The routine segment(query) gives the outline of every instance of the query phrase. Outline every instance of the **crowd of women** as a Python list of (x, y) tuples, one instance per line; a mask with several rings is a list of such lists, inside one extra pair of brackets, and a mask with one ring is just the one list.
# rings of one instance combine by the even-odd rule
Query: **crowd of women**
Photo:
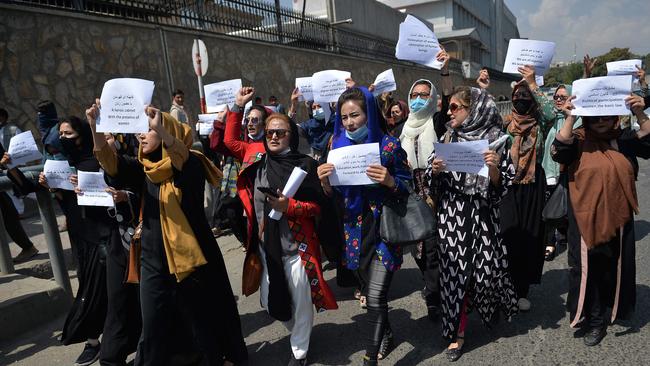
[[(179, 360), (214, 365), (241, 365), (248, 359), (235, 298), (213, 229), (215, 211), (204, 215), (204, 184), (216, 186), (223, 204), (220, 210), (245, 249), (241, 292), (248, 296), (260, 290), (260, 305), (290, 330), (289, 365), (306, 365), (315, 312), (337, 309), (336, 297), (323, 276), (325, 260), (337, 271), (337, 285), (352, 288), (366, 312), (367, 336), (363, 365), (375, 365), (393, 350), (393, 336), (387, 299), (393, 278), (403, 262), (404, 249), (413, 253), (425, 284), (423, 293), (430, 320), (440, 324), (448, 361), (457, 361), (462, 355), (469, 310), (474, 310), (486, 325), (530, 309), (529, 285), (540, 283), (544, 261), (554, 259), (557, 244), (568, 244), (570, 325), (585, 327), (584, 343), (590, 347), (601, 342), (609, 322), (631, 316), (635, 303), (634, 213), (639, 211), (634, 183), (639, 169), (637, 158), (650, 158), (650, 124), (643, 110), (650, 104), (647, 98), (633, 93), (626, 100), (640, 127), (621, 126), (621, 116), (574, 117), (570, 86), (559, 85), (550, 102), (537, 85), (533, 66), (520, 67), (522, 79), (512, 87), (512, 112), (503, 120), (489, 91), (489, 74), (483, 69), (475, 87), (453, 86), (448, 69), (449, 56), (443, 51), (437, 57), (442, 63), (440, 92), (429, 79), (415, 80), (405, 101), (387, 93), (375, 98), (371, 90), (348, 80), (349, 87), (331, 106), (307, 102), (308, 120), (296, 124), (299, 90), (293, 90), (287, 116), (258, 104), (246, 108), (256, 95), (253, 86), (238, 90), (235, 103), (217, 117), (210, 140), (203, 143), (205, 154), (192, 149), (193, 133), (189, 125), (152, 106), (146, 106), (150, 131), (134, 136), (97, 133), (94, 125), (101, 107), (98, 100), (89, 106), (84, 120), (75, 116), (58, 119), (52, 103), (39, 105), (39, 122), (47, 159), (65, 159), (78, 171), (103, 172), (116, 206), (110, 209), (77, 205), (76, 196), (85, 192), (50, 189), (64, 211), (78, 267), (79, 289), (63, 328), (63, 344), (87, 342), (76, 364), (124, 365), (128, 355), (136, 351), (135, 365), (167, 365)], [(379, 230), (385, 204), (414, 195), (427, 202), (436, 235), (406, 246), (385, 241)], [(366, 176), (375, 184), (335, 187), (329, 182), (337, 167), (326, 160), (331, 150), (368, 142), (380, 145), (380, 161), (367, 167)], [(488, 176), (450, 171), (436, 153), (433, 142), (450, 143), (488, 140), (489, 148), (483, 154)], [(542, 213), (558, 190), (565, 193), (568, 210), (562, 219), (544, 222)], [(286, 197), (281, 191), (296, 166), (308, 173), (294, 196)], [(306, 138), (312, 150), (309, 155), (299, 152), (300, 138)], [(40, 184), (49, 189), (45, 174), (40, 174)], [(279, 220), (269, 218), (270, 211), (282, 213)], [(5, 153), (3, 164), (12, 158)]]

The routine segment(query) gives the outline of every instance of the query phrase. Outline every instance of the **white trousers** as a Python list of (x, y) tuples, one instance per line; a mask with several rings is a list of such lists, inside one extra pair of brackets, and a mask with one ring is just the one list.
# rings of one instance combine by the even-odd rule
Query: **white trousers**
[[(290, 293), (292, 298), (292, 319), (283, 323), (291, 333), (290, 342), (293, 354), (296, 359), (304, 359), (307, 355), (314, 316), (314, 308), (311, 297), (311, 291), (308, 278), (305, 271), (299, 254), (293, 256), (283, 258), (283, 263), (285, 275)], [(263, 264), (263, 271), (260, 289), (260, 301), (263, 308), (268, 310), (269, 277), (264, 252), (260, 246), (261, 259)]]

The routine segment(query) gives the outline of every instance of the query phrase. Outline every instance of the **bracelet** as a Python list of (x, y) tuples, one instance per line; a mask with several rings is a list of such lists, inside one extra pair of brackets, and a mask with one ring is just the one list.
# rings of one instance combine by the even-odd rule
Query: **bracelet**
[(446, 73), (440, 73), (441, 76), (450, 76), (450, 73), (448, 72)]

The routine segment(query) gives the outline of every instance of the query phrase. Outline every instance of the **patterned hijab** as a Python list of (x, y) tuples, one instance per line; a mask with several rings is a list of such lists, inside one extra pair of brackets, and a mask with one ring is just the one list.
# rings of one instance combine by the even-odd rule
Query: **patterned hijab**
[(513, 107), (511, 115), (511, 120), (507, 128), (509, 134), (514, 137), (511, 149), (511, 155), (516, 172), (512, 183), (523, 184), (533, 183), (535, 180), (535, 165), (536, 167), (538, 125), (536, 115), (537, 117), (538, 106), (532, 94), (532, 92), (527, 82), (522, 80), (513, 87), (513, 101), (518, 90), (523, 89), (527, 90), (531, 96), (533, 104), (527, 114), (523, 115), (518, 114)]

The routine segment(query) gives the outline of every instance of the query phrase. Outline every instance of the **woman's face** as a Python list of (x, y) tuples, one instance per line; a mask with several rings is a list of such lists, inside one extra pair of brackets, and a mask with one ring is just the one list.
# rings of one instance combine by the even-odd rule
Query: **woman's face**
[(276, 118), (269, 121), (266, 127), (265, 132), (265, 136), (268, 148), (271, 154), (276, 154), (281, 153), (285, 151), (290, 147), (291, 131), (290, 125), (284, 121)]
[(311, 108), (313, 112), (314, 111), (318, 109), (321, 108), (321, 105), (318, 103), (313, 103)]
[(448, 110), (448, 114), (451, 118), (450, 123), (452, 128), (456, 129), (461, 127), (464, 121), (468, 118), (469, 112), (469, 106), (464, 105), (458, 98), (452, 96), (450, 100), (449, 108)]
[(59, 134), (60, 138), (64, 138), (75, 139), (79, 137), (79, 133), (74, 130), (70, 124), (66, 122), (61, 122), (59, 128)]
[(359, 128), (364, 126), (367, 122), (367, 117), (365, 111), (361, 107), (359, 102), (352, 100), (347, 100), (341, 107), (341, 117), (342, 123), (345, 129), (350, 132), (353, 132)]
[(259, 111), (254, 109), (249, 111), (248, 116), (246, 119), (248, 133), (253, 136), (257, 136), (264, 127), (263, 125), (264, 121), (262, 119), (262, 113)]
[(556, 92), (553, 98), (554, 99), (554, 103), (557, 108), (562, 108), (569, 96), (567, 91), (566, 88), (561, 88), (556, 91)]
[(601, 116), (593, 121), (586, 124), (589, 129), (597, 133), (606, 133), (618, 127), (619, 123), (619, 116)]
[(402, 114), (402, 110), (400, 106), (401, 105), (393, 105), (395, 106), (391, 107), (390, 114), (391, 116), (396, 122), (399, 121), (403, 118)]
[(149, 154), (157, 150), (162, 143), (161, 138), (156, 131), (151, 129), (146, 133), (141, 133), (138, 135), (138, 139), (142, 148), (142, 152), (145, 154)]

